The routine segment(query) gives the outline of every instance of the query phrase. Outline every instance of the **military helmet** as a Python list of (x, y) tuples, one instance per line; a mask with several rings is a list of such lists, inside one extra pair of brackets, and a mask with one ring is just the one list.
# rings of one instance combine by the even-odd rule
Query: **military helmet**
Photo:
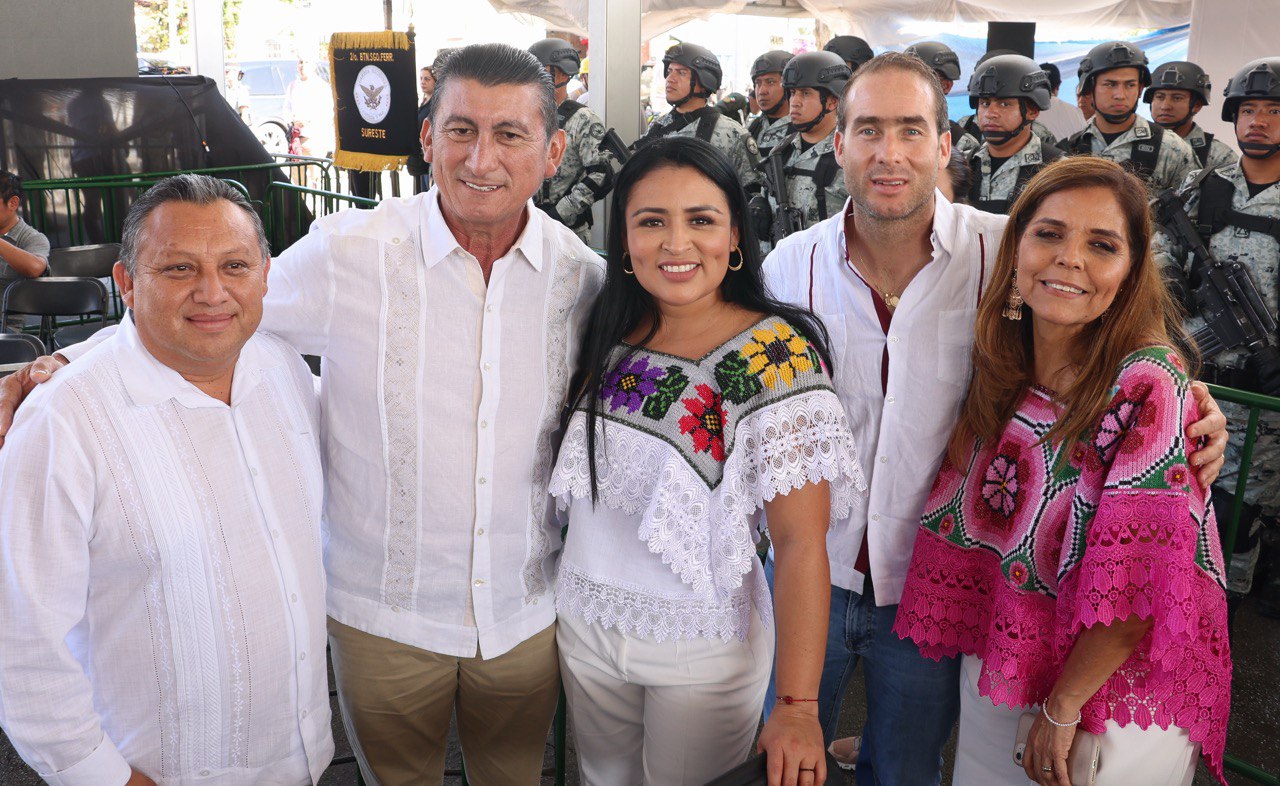
[(699, 45), (688, 43), (678, 43), (667, 50), (663, 57), (664, 77), (668, 75), (670, 64), (678, 64), (690, 69), (696, 78), (698, 86), (707, 94), (713, 93), (720, 88), (723, 73), (720, 62), (712, 51)]
[(1030, 100), (1041, 110), (1047, 110), (1050, 105), (1050, 88), (1048, 75), (1032, 59), (1016, 54), (1000, 54), (980, 62), (971, 76), (968, 87), (970, 107), (977, 109), (979, 98), (1022, 98)]
[(749, 99), (740, 92), (732, 92), (716, 103), (716, 108), (725, 116), (742, 124), (749, 111)]
[(930, 41), (914, 44), (904, 49), (904, 54), (915, 56), (950, 81), (955, 82), (961, 77), (961, 71), (958, 55), (950, 48), (943, 43)]
[(1104, 72), (1121, 68), (1135, 67), (1139, 72), (1141, 86), (1145, 87), (1151, 84), (1151, 74), (1148, 66), (1149, 62), (1143, 50), (1130, 42), (1120, 41), (1113, 41), (1100, 44), (1092, 48), (1079, 64), (1078, 73), (1082, 92), (1091, 92), (1097, 76)]
[(770, 73), (782, 73), (786, 65), (793, 56), (792, 53), (782, 50), (772, 50), (757, 57), (750, 68), (750, 77), (753, 82), (757, 77)]
[(852, 73), (843, 58), (834, 52), (820, 51), (805, 53), (795, 56), (788, 64), (783, 73), (783, 85), (788, 91), (799, 88), (809, 88), (826, 90), (836, 97), (840, 97)]
[(1197, 97), (1205, 104), (1210, 103), (1210, 96), (1212, 88), (1210, 78), (1200, 66), (1186, 61), (1173, 61), (1159, 66), (1152, 71), (1151, 84), (1144, 93), (1143, 101), (1149, 104), (1153, 102), (1155, 91), (1163, 89), (1174, 89), (1187, 90)]
[(852, 63), (852, 69), (856, 69), (874, 57), (874, 53), (869, 45), (864, 39), (850, 35), (840, 35), (832, 38), (824, 47), (824, 51), (835, 53), (847, 63)]
[(528, 51), (535, 56), (544, 67), (553, 66), (568, 76), (573, 76), (579, 73), (581, 62), (578, 52), (569, 42), (558, 38), (548, 38), (537, 42), (530, 46)]
[(1225, 99), (1221, 116), (1224, 121), (1234, 122), (1239, 105), (1246, 100), (1262, 99), (1280, 101), (1280, 57), (1270, 57), (1255, 60), (1248, 63), (1229, 81), (1224, 91)]

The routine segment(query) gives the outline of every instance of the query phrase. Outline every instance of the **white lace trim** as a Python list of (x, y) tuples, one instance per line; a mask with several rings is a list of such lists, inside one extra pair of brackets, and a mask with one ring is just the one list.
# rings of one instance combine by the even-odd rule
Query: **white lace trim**
[[(674, 446), (616, 421), (597, 421), (597, 444), (603, 448), (597, 464), (599, 502), (642, 519), (637, 536), (701, 597), (722, 599), (739, 586), (753, 563), (755, 548), (753, 514), (776, 496), (825, 479), (831, 486), (831, 523), (849, 516), (855, 495), (865, 491), (866, 486), (845, 414), (833, 391), (818, 390), (787, 398), (751, 413), (737, 424), (733, 452), (726, 458), (721, 483), (711, 491)], [(565, 509), (572, 498), (591, 498), (585, 415), (578, 412), (570, 422), (549, 491)]]
[(561, 563), (556, 586), (557, 613), (572, 615), (592, 624), (615, 629), (626, 635), (662, 642), (670, 640), (719, 639), (726, 642), (733, 638), (745, 641), (749, 631), (752, 609), (758, 607), (762, 621), (771, 621), (771, 603), (766, 589), (762, 600), (746, 592), (733, 593), (722, 601), (670, 597), (637, 587), (627, 587), (596, 578), (567, 563)]

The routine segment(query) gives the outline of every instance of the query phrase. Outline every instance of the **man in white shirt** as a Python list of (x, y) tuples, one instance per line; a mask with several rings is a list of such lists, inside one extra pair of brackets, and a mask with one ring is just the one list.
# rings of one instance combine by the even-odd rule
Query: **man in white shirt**
[[(785, 239), (766, 259), (765, 274), (775, 296), (813, 309), (830, 331), (836, 390), (847, 412), (869, 476), (869, 489), (848, 519), (831, 528), (827, 543), (833, 585), (827, 651), (819, 693), (819, 717), (829, 743), (835, 733), (845, 688), (860, 660), (863, 665), (869, 707), (856, 768), (858, 784), (921, 786), (940, 783), (941, 751), (958, 714), (958, 660), (931, 661), (891, 632), (920, 517), (969, 382), (976, 310), (988, 272), (994, 263), (1007, 217), (949, 203), (936, 189), (937, 173), (952, 151), (945, 96), (934, 70), (913, 56), (887, 52), (856, 70), (839, 106), (835, 144), (850, 198), (842, 213)], [(1214, 449), (1192, 460), (1209, 459), (1208, 471), (1216, 475), (1226, 433), (1214, 437)], [(1213, 416), (1194, 427), (1199, 435), (1221, 427), (1224, 421), (1210, 399)], [(771, 689), (766, 698), (766, 713), (776, 698)]]
[(186, 175), (159, 182), (138, 199), (126, 221), (115, 278), (130, 312), (116, 332), (35, 392), (16, 419), (0, 457), (0, 547), (0, 723), (22, 757), (50, 784), (98, 786), (316, 784), (333, 755), (325, 659), (325, 601), (320, 518), (323, 499), (316, 404), (310, 374), (297, 353), (270, 336), (257, 335), (269, 263), (266, 238), (251, 205), (239, 192), (213, 177)]
[(600, 260), (572, 231), (532, 206), (531, 198), (560, 161), (564, 148), (550, 77), (534, 55), (504, 45), (476, 45), (455, 51), (440, 67), (422, 142), (437, 185), (426, 193), (319, 219), (309, 234), (275, 260), (263, 326), (304, 352), (322, 356), (322, 429), (327, 461), (327, 566), (332, 653), (345, 721), (367, 781), (384, 785), (441, 782), (449, 720), (455, 711), (469, 777), (478, 784), (537, 783), (559, 687), (552, 578), (561, 535), (546, 494), (559, 419), (586, 314), (604, 276)]

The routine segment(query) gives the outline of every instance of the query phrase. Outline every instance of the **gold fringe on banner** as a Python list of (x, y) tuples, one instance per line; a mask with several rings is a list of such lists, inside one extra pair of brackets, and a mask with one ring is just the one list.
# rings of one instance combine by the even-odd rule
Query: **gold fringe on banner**
[(333, 162), (338, 168), (363, 171), (367, 172), (371, 171), (394, 170), (405, 165), (408, 157), (402, 156), (388, 156), (365, 153), (357, 153), (338, 150), (334, 152)]
[(374, 32), (341, 32), (332, 34), (330, 41), (330, 52), (336, 48), (367, 49), (390, 49), (409, 50), (411, 45), (407, 32), (389, 31), (376, 31)]

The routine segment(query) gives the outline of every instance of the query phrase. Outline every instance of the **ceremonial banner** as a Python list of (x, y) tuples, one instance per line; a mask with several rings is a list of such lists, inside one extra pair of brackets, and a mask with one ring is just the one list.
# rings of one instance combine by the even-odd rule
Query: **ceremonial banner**
[(331, 84), (333, 89), (337, 137), (334, 164), (342, 168), (369, 171), (399, 168), (420, 144), (416, 125), (417, 107), (417, 78), (414, 49), (408, 35), (402, 32), (387, 31), (362, 33), (335, 33), (331, 38), (329, 48)]

